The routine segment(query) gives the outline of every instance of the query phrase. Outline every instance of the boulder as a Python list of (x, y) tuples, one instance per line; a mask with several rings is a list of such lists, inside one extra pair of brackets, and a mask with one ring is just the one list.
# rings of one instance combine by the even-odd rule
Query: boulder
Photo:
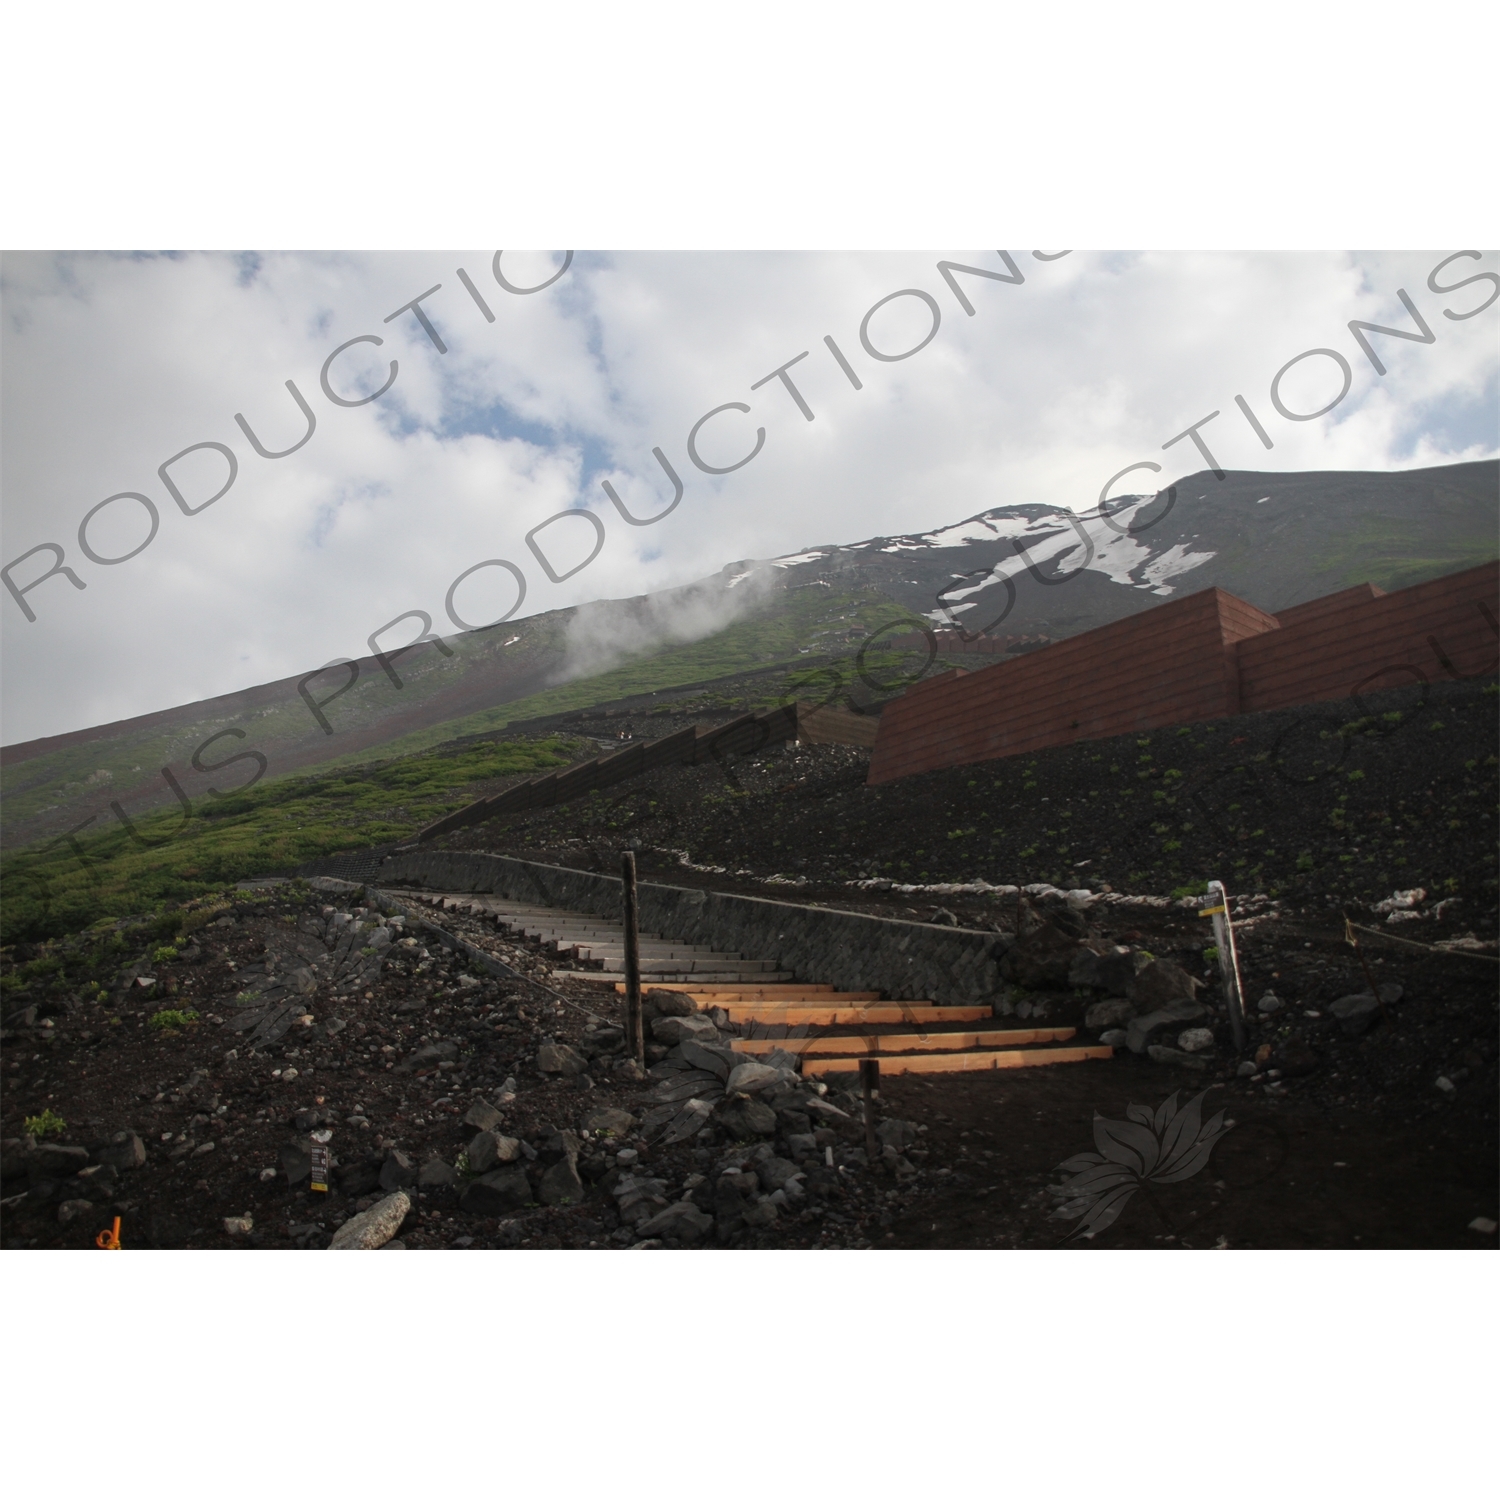
[(1204, 1007), (1190, 999), (1177, 999), (1131, 1021), (1127, 1030), (1126, 1045), (1137, 1054), (1144, 1052), (1149, 1039), (1154, 1032), (1174, 1023), (1183, 1023), (1197, 1020), (1206, 1013)]
[(1182, 1051), (1190, 1053), (1201, 1053), (1212, 1049), (1214, 1045), (1214, 1033), (1207, 1027), (1197, 1027), (1183, 1030), (1177, 1038), (1177, 1045)]
[(458, 1045), (451, 1041), (441, 1041), (421, 1046), (396, 1066), (395, 1072), (404, 1074), (433, 1069), (445, 1061), (456, 1061), (458, 1054)]
[(1085, 1029), (1100, 1030), (1118, 1026), (1126, 1026), (1135, 1018), (1136, 1012), (1133, 1003), (1123, 999), (1111, 999), (1092, 1004), (1085, 1013), (1084, 1022)]
[(1052, 921), (1045, 921), (1015, 942), (1001, 961), (1000, 971), (1003, 976), (1027, 989), (1060, 989), (1068, 987), (1070, 970), (1081, 946), (1078, 938), (1064, 933)]
[(95, 1206), (89, 1199), (69, 1199), (60, 1203), (58, 1209), (58, 1223), (65, 1225), (90, 1216), (96, 1212)]
[(774, 1135), (776, 1128), (776, 1115), (768, 1106), (756, 1100), (743, 1097), (730, 1097), (718, 1109), (718, 1121), (733, 1137), (741, 1139), (756, 1135)]
[(543, 1073), (575, 1077), (587, 1071), (587, 1060), (572, 1047), (561, 1043), (544, 1043), (539, 1047), (537, 1055), (537, 1066)]
[(752, 1173), (741, 1173), (733, 1170), (722, 1173), (713, 1187), (713, 1204), (718, 1236), (721, 1242), (727, 1240), (741, 1225), (746, 1207), (751, 1203), (758, 1186), (758, 1178)]
[(685, 1102), (665, 1130), (661, 1138), (661, 1145), (672, 1145), (690, 1138), (701, 1130), (708, 1122), (712, 1115), (712, 1106), (706, 1100), (694, 1098)]
[(466, 1212), (494, 1216), (498, 1216), (529, 1205), (534, 1201), (530, 1184), (523, 1169), (514, 1165), (491, 1172), (472, 1180), (462, 1189), (461, 1206)]
[(755, 1163), (756, 1175), (763, 1191), (770, 1193), (782, 1188), (787, 1181), (802, 1174), (801, 1169), (793, 1162), (780, 1157), (773, 1156)]
[(633, 1225), (653, 1216), (666, 1206), (665, 1192), (666, 1180), (630, 1174), (623, 1174), (612, 1189), (622, 1221), (626, 1224)]
[(1157, 1010), (1180, 1000), (1194, 1001), (1201, 984), (1171, 959), (1156, 959), (1139, 970), (1127, 988), (1126, 997), (1134, 1001), (1138, 1008), (1145, 1011)]
[(492, 1132), (497, 1130), (503, 1119), (502, 1112), (487, 1102), (481, 1100), (475, 1102), (466, 1113), (463, 1122), (480, 1132)]
[(455, 1168), (437, 1155), (425, 1159), (418, 1171), (417, 1183), (419, 1187), (437, 1188), (454, 1185), (457, 1178)]
[(1152, 1045), (1146, 1049), (1148, 1055), (1156, 1062), (1177, 1065), (1197, 1071), (1206, 1070), (1209, 1064), (1206, 1059), (1168, 1046)]
[(390, 1241), (400, 1228), (411, 1207), (411, 1200), (404, 1191), (397, 1191), (384, 1198), (370, 1208), (350, 1218), (336, 1230), (327, 1248), (333, 1250), (371, 1250), (380, 1248)]
[(755, 1061), (739, 1062), (728, 1075), (726, 1083), (726, 1092), (739, 1092), (747, 1094), (754, 1094), (771, 1087), (780, 1087), (785, 1084), (786, 1074), (780, 1069)]
[(379, 1185), (383, 1191), (391, 1194), (414, 1185), (417, 1178), (417, 1166), (411, 1157), (400, 1150), (392, 1149), (387, 1152), (379, 1175)]
[(580, 1041), (580, 1046), (591, 1059), (620, 1049), (624, 1041), (624, 1031), (622, 1027), (606, 1025), (587, 1032)]
[(470, 1172), (476, 1176), (481, 1176), (505, 1164), (518, 1160), (521, 1155), (521, 1145), (518, 1139), (499, 1135), (490, 1129), (480, 1132), (473, 1137), (466, 1149), (466, 1155)]
[(571, 1156), (566, 1156), (543, 1171), (538, 1184), (537, 1195), (540, 1202), (547, 1205), (561, 1205), (580, 1201), (584, 1194), (583, 1185), (576, 1170), (575, 1159)]
[(1381, 1015), (1381, 1001), (1387, 1006), (1393, 1005), (1402, 995), (1402, 987), (1394, 982), (1379, 986), (1379, 1000), (1369, 991), (1343, 997), (1332, 1002), (1328, 1007), (1329, 1012), (1339, 1021), (1345, 1034), (1352, 1036), (1363, 1035)]
[(28, 1168), (32, 1174), (59, 1177), (71, 1176), (89, 1165), (89, 1152), (83, 1147), (41, 1143), (27, 1157)]
[(635, 1117), (626, 1111), (615, 1108), (597, 1108), (584, 1116), (579, 1127), (596, 1135), (626, 1136), (636, 1123)]
[(83, 1169), (77, 1174), (74, 1180), (93, 1201), (105, 1201), (114, 1196), (118, 1188), (119, 1174), (114, 1167), (104, 1164), (97, 1164)]
[(146, 1147), (137, 1133), (128, 1129), (114, 1133), (106, 1144), (95, 1153), (99, 1162), (113, 1167), (118, 1171), (134, 1170), (144, 1165), (147, 1159)]
[(643, 1010), (648, 1004), (656, 1017), (669, 1016), (687, 1017), (698, 1012), (698, 1003), (689, 995), (682, 992), (660, 988), (650, 988), (645, 991), (643, 997)]
[(709, 1044), (717, 1044), (720, 1034), (709, 1017), (694, 1014), (684, 1016), (670, 1015), (657, 1017), (651, 1024), (651, 1034), (657, 1042), (670, 1046), (691, 1041)]
[(1135, 977), (1137, 966), (1137, 955), (1128, 948), (1109, 945), (1100, 950), (1089, 944), (1078, 949), (1069, 968), (1068, 985), (1075, 988), (1086, 987), (1099, 989), (1116, 996), (1123, 996)]
[(815, 1095), (809, 1095), (803, 1099), (803, 1107), (812, 1117), (828, 1122), (851, 1119), (849, 1115), (842, 1109)]
[(743, 1222), (747, 1228), (765, 1228), (774, 1222), (777, 1216), (776, 1204), (763, 1199), (746, 1204), (742, 1212)]
[(569, 1130), (554, 1130), (540, 1141), (537, 1157), (545, 1166), (559, 1160), (576, 1161), (582, 1146), (581, 1138), (574, 1132)]
[(713, 1227), (713, 1219), (691, 1202), (683, 1201), (671, 1205), (635, 1226), (635, 1233), (641, 1237), (673, 1236), (685, 1243), (694, 1243)]

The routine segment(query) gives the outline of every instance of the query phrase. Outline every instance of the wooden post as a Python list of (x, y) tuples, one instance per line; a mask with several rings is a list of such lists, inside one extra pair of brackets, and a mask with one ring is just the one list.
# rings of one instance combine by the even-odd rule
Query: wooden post
[(869, 1167), (873, 1168), (879, 1159), (874, 1128), (873, 1093), (879, 1078), (879, 1062), (875, 1058), (860, 1061), (860, 1070), (862, 1087), (866, 1150)]
[(1246, 1044), (1244, 995), (1229, 909), (1229, 896), (1221, 881), (1208, 881), (1210, 900), (1216, 900), (1217, 904), (1204, 909), (1199, 916), (1212, 916), (1221, 976), (1236, 1051), (1243, 1052)]
[(645, 1043), (643, 1031), (639, 952), (638, 913), (635, 860), (633, 852), (626, 850), (621, 855), (623, 905), (625, 981), (626, 987), (626, 1039), (628, 1050), (642, 1069), (645, 1065)]
[(1345, 941), (1354, 948), (1370, 988), (1371, 993), (1387, 1022), (1392, 1019), (1390, 1010), (1382, 997), (1379, 985), (1364, 954), (1346, 911), (1341, 913), (1345, 924)]

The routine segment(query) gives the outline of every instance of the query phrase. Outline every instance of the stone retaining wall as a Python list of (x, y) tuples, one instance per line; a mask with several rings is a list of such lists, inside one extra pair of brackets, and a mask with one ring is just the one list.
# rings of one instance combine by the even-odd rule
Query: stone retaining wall
[[(833, 984), (844, 990), (880, 990), (894, 1000), (931, 1000), (946, 1004), (1000, 1003), (1005, 989), (997, 970), (1006, 945), (999, 935), (869, 916), (738, 895), (642, 882), (638, 886), (641, 931), (757, 958), (773, 959), (803, 982)], [(565, 908), (617, 920), (622, 916), (620, 878), (487, 854), (433, 851), (395, 855), (381, 865), (379, 884), (455, 892), (493, 893), (515, 900)]]

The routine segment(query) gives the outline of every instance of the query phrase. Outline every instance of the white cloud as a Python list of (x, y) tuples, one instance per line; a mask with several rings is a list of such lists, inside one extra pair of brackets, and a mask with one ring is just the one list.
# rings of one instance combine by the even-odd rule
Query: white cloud
[[(1202, 436), (1226, 467), (1275, 469), (1408, 467), (1495, 455), (1496, 308), (1461, 323), (1441, 316), (1482, 302), (1485, 283), (1439, 297), (1425, 283), (1443, 254), (1078, 254), (1047, 264), (1015, 251), (1024, 286), (959, 276), (976, 313), (967, 317), (935, 267), (940, 254), (581, 254), (547, 291), (514, 297), (495, 283), (489, 252), (6, 257), (3, 269), (3, 562), (49, 540), (63, 545), (87, 590), (53, 577), (30, 595), (34, 625), (3, 595), (6, 743), (144, 712), (365, 653), (369, 632), (414, 609), (448, 632), (443, 596), (460, 572), (489, 557), (514, 561), (529, 581), (524, 613), (682, 584), (740, 558), (781, 556), (812, 545), (934, 529), (1000, 503), (1039, 502), (1088, 509), (1111, 473), (1146, 459), (1163, 465), (1117, 487), (1145, 490), (1204, 467), (1188, 439), (1163, 452), (1162, 443), (1216, 409)], [(1328, 418), (1289, 423), (1271, 408), (1269, 381), (1292, 356), (1319, 346), (1339, 349), (1352, 368), (1351, 394)], [(151, 497), (161, 531), (140, 556), (110, 568), (79, 553), (77, 526), (92, 505), (123, 490)], [(927, 291), (942, 311), (937, 336), (910, 360), (878, 362), (860, 346), (860, 320), (879, 299), (906, 287)], [(229, 445), (241, 467), (225, 498), (191, 518), (180, 513), (155, 471), (165, 458), (205, 440)], [(584, 505), (601, 518), (606, 542), (595, 561), (561, 585), (548, 582), (523, 537), (556, 511)], [(1389, 373), (1378, 377), (1346, 327), (1350, 318), (1409, 328), (1395, 290), (1405, 288), (1437, 337), (1431, 346), (1374, 336)], [(331, 404), (319, 386), (321, 364), (338, 344), (365, 333), (386, 341), (351, 347), (329, 378), (345, 394), (375, 388), (394, 357), (400, 371), (388, 395), (356, 409)], [(903, 297), (873, 317), (877, 348), (916, 342), (931, 323), (924, 303)], [(95, 548), (127, 550), (144, 536), (144, 511), (127, 500), (101, 514), (88, 533)], [(477, 623), (507, 608), (515, 590), (494, 568), (465, 584), (460, 613)], [(672, 496), (654, 448), (659, 445), (686, 487), (682, 503), (657, 526), (627, 527), (599, 488), (609, 478), (635, 515), (654, 515)], [(745, 468), (714, 478), (691, 464), (686, 434), (713, 406), (742, 401), (703, 429), (701, 456), (727, 466), (766, 432), (761, 452)], [(267, 447), (286, 447), (305, 430), (285, 380), (293, 379), (318, 425), (305, 447), (275, 462), (257, 457), (233, 419), (241, 411)], [(1313, 402), (1334, 365), (1319, 358), (1286, 377), (1284, 400)], [(424, 307), (449, 350), (439, 354), (410, 312), (385, 325), (385, 315), (440, 282)], [(212, 493), (216, 455), (198, 453), (178, 466), (190, 496)], [(501, 266), (517, 283), (544, 280), (557, 257), (508, 254)], [(779, 380), (750, 386), (805, 349), (790, 375), (817, 417), (809, 424)], [(1267, 453), (1233, 403), (1243, 393), (1277, 444)], [(823, 343), (832, 334), (864, 384), (856, 392)], [(454, 273), (464, 266), (496, 318), (487, 322)], [(1495, 264), (1489, 254), (1448, 267), (1450, 283)], [(580, 522), (545, 534), (561, 565), (569, 528), (592, 544)], [(1000, 270), (993, 251), (946, 254), (947, 259)], [(24, 584), (47, 558), (16, 570)]]

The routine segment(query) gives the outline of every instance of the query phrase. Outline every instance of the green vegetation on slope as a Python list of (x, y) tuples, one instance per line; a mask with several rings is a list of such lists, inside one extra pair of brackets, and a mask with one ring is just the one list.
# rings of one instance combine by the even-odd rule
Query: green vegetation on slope
[(95, 836), (78, 838), (76, 850), (63, 841), (7, 856), (0, 867), (0, 935), (5, 943), (36, 940), (81, 930), (100, 920), (193, 899), (257, 874), (290, 873), (303, 863), (335, 851), (399, 841), (437, 817), (471, 801), (501, 778), (533, 774), (569, 762), (572, 743), (553, 738), (535, 742), (489, 742), (347, 770), (265, 781), (251, 790), (197, 803), (186, 820), (179, 808), (145, 815), (130, 830), (118, 824)]
[[(520, 699), (408, 734), (381, 747), (383, 754), (409, 754), (465, 736), (497, 731), (514, 722), (583, 709), (627, 697), (668, 690), (773, 666), (797, 667), (801, 656), (836, 645), (847, 651), (858, 647), (847, 640), (820, 641), (831, 637), (881, 635), (877, 647), (901, 631), (928, 623), (874, 589), (836, 590), (813, 585), (797, 589), (779, 598), (777, 611), (748, 617), (703, 640), (671, 647), (596, 675), (576, 679)], [(871, 651), (869, 665), (889, 670), (890, 655)]]
[[(222, 739), (208, 754), (210, 763), (246, 749), (258, 749), (269, 756), (273, 776), (289, 749), (316, 744), (322, 736), (306, 705), (292, 685), (281, 701), (226, 714), (224, 704), (202, 705), (200, 716), (142, 727), (129, 721), (114, 734), (56, 749), (0, 771), (4, 794), (3, 823), (8, 831), (50, 811), (67, 807), (97, 790), (96, 776), (133, 806), (139, 799), (130, 793), (143, 788), (158, 801), (168, 795), (158, 773), (163, 765), (187, 766), (194, 752), (211, 736), (234, 728), (246, 732), (243, 740)], [(394, 660), (403, 686), (399, 694), (380, 670), (366, 669), (347, 692), (328, 698), (343, 682), (338, 668), (316, 677), (309, 691), (326, 703), (327, 715), (336, 732), (397, 715), (408, 716), (469, 672), (489, 670), (496, 656), (508, 650), (529, 659), (561, 658), (562, 626), (555, 612), (510, 628), (453, 636), (447, 642), (453, 655), (445, 657), (429, 646)], [(383, 745), (367, 747), (341, 761), (351, 764), (392, 753)], [(338, 745), (337, 734), (327, 740), (330, 749)], [(451, 737), (439, 734), (430, 744)]]
[(1361, 518), (1337, 548), (1324, 552), (1323, 565), (1337, 576), (1337, 587), (1349, 587), (1368, 581), (1389, 593), (1462, 569), (1475, 566), (1495, 558), (1497, 549), (1493, 537), (1442, 537), (1417, 522), (1387, 517)]

